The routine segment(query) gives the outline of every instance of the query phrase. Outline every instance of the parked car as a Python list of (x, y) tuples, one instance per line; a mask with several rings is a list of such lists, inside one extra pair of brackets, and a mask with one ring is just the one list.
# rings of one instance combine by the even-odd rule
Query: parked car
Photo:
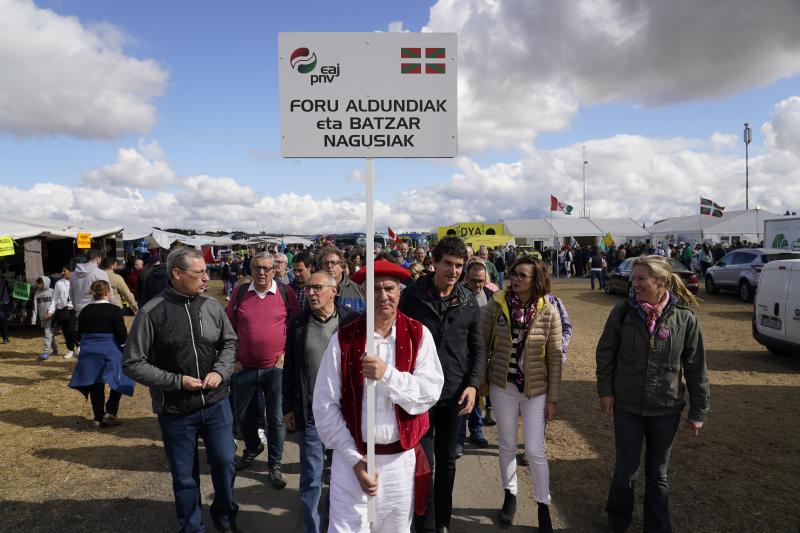
[[(608, 273), (605, 291), (607, 293), (617, 293), (633, 297), (634, 293), (631, 283), (632, 269), (632, 257), (625, 260), (617, 267)], [(698, 279), (696, 275), (688, 269), (679, 261), (670, 257), (668, 260), (673, 271), (681, 277), (688, 290), (693, 294), (697, 294), (698, 290)]]
[(720, 289), (737, 290), (742, 301), (747, 302), (751, 301), (758, 285), (761, 272), (765, 265), (772, 261), (790, 259), (800, 259), (800, 252), (781, 249), (761, 248), (753, 249), (740, 249), (727, 254), (714, 265), (707, 270), (705, 278), (705, 289), (708, 294), (716, 294)]
[(782, 355), (800, 354), (800, 259), (771, 261), (762, 269), (758, 289), (756, 293), (752, 323), (753, 337), (773, 354)]

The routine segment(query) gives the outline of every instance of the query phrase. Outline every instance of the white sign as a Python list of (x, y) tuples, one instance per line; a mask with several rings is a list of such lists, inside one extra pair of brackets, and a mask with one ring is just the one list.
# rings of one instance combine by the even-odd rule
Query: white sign
[(455, 33), (279, 33), (279, 62), (281, 149), (282, 157), (347, 157), (370, 158), (393, 157), (453, 157), (457, 155), (457, 38)]

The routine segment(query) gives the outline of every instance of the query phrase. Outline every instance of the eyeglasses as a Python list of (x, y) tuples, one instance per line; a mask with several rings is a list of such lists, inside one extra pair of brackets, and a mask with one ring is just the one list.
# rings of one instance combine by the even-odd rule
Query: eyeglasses
[(509, 274), (510, 277), (519, 279), (521, 281), (525, 281), (533, 278), (533, 275), (530, 275), (525, 273), (521, 273), (514, 271)]
[(208, 270), (196, 270), (192, 269), (178, 268), (180, 270), (191, 273), (198, 277), (202, 277), (204, 275), (208, 276), (209, 274)]
[(313, 292), (317, 293), (321, 292), (324, 288), (329, 288), (334, 286), (331, 285), (307, 285), (303, 288), (307, 293), (311, 293)]
[(335, 266), (343, 264), (343, 262), (338, 260), (334, 260), (336, 261), (323, 261), (321, 264), (326, 267), (331, 266)]
[(253, 265), (252, 270), (256, 272), (262, 272), (267, 273), (274, 270), (274, 266), (254, 266)]

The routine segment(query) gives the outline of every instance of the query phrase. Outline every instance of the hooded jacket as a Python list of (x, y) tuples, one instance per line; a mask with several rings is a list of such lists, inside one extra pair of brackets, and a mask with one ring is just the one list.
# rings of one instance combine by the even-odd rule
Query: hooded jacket
[[(223, 307), (213, 298), (205, 294), (192, 297), (179, 293), (170, 286), (139, 309), (126, 342), (123, 357), (123, 370), (130, 378), (150, 388), (153, 410), (157, 414), (168, 414), (185, 415), (214, 404), (228, 396), (230, 379), (235, 363), (237, 337)], [(224, 379), (217, 388), (192, 391), (183, 390), (181, 384), (183, 374), (203, 380), (210, 371), (216, 372)]]
[(456, 284), (447, 300), (441, 299), (433, 284), (433, 273), (420, 278), (409, 287), (402, 291), (398, 309), (407, 316), (420, 322), (428, 328), (434, 338), (445, 379), (440, 401), (457, 399), (467, 386), (478, 388), (484, 378), (486, 358), (484, 345), (480, 328), (480, 313), (478, 304), (474, 294), (461, 284)]
[(90, 289), (93, 282), (99, 280), (103, 280), (110, 283), (107, 273), (99, 268), (97, 264), (93, 262), (77, 264), (70, 281), (70, 295), (76, 314), (79, 315), (83, 308), (94, 300)]
[(50, 287), (51, 280), (50, 280), (49, 276), (42, 276), (43, 288), (35, 292), (34, 298), (33, 311), (31, 315), (32, 324), (35, 324), (37, 317), (43, 323), (48, 312), (53, 296), (53, 291)]

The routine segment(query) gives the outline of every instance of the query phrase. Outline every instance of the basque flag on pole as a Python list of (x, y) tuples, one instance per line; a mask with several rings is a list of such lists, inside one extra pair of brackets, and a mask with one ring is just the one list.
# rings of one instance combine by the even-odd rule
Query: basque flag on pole
[(706, 198), (701, 197), (700, 208), (700, 215), (707, 215), (719, 218), (723, 216), (724, 207), (717, 204), (711, 200)]
[(388, 231), (388, 238), (396, 242), (397, 240), (397, 236), (395, 232), (389, 227), (387, 227)]

